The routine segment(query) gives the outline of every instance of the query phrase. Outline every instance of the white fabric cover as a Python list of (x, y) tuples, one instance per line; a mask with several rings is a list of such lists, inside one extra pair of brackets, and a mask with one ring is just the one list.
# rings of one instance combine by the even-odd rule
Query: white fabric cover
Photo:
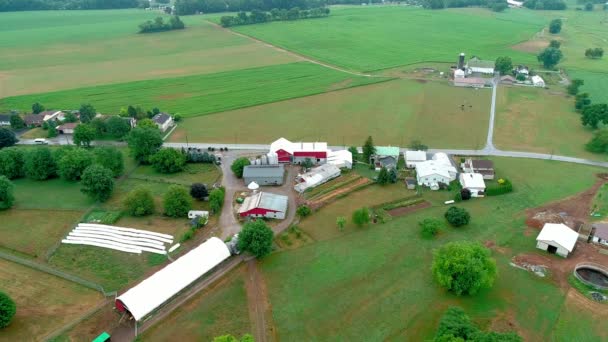
[(133, 316), (138, 321), (143, 318), (200, 277), (219, 264), (230, 256), (230, 252), (225, 243), (218, 238), (213, 237), (151, 276), (129, 290), (117, 298)]

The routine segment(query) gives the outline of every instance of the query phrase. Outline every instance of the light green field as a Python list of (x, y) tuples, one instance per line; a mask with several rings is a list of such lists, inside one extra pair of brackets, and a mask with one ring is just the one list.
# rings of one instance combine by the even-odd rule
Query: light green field
[(232, 34), (206, 22), (199, 16), (183, 17), (188, 29), (177, 31), (143, 35), (137, 33), (139, 23), (158, 16), (157, 12), (138, 10), (105, 10), (101, 11), (56, 11), (0, 13), (0, 34), (3, 38), (0, 43), (0, 98), (8, 96), (146, 79), (154, 79), (195, 74), (211, 73), (276, 64), (294, 62), (296, 58), (245, 38)]
[(39, 341), (46, 340), (46, 335), (81, 317), (103, 299), (97, 292), (60, 278), (0, 259), (0, 289), (7, 294), (16, 302), (17, 312), (11, 324), (2, 330), (0, 339), (4, 341)]
[(86, 209), (95, 203), (80, 191), (81, 187), (80, 182), (73, 182), (57, 178), (44, 181), (37, 181), (25, 178), (14, 180), (16, 201), (14, 206), (19, 209)]
[(178, 183), (190, 186), (193, 183), (201, 183), (211, 185), (217, 182), (221, 181), (221, 171), (215, 164), (198, 164), (187, 164), (184, 171), (174, 174), (168, 175), (157, 172), (152, 166), (146, 165), (139, 166), (130, 176), (131, 178), (165, 182)]
[(251, 333), (251, 329), (247, 305), (247, 299), (244, 280), (244, 270), (240, 268), (230, 273), (221, 281), (193, 298), (172, 313), (161, 322), (153, 326), (143, 334), (142, 340), (147, 341), (187, 340), (206, 341), (211, 341), (214, 337), (229, 334), (236, 336), (241, 336), (247, 333)]
[(0, 100), (0, 110), (18, 109), (27, 111), (35, 101), (42, 103), (48, 108), (78, 108), (81, 103), (91, 103), (100, 113), (117, 114), (122, 106), (139, 105), (146, 109), (157, 107), (162, 110), (187, 116), (202, 115), (320, 93), (384, 81), (388, 78), (355, 76), (307, 62), (301, 62), (204, 75), (200, 75), (116, 84), (39, 94), (11, 97)]
[[(313, 233), (319, 240), (298, 249), (273, 254), (262, 262), (262, 269), (267, 281), (278, 337), (282, 340), (427, 340), (433, 336), (439, 319), (449, 305), (461, 305), (478, 325), (485, 329), (494, 325), (516, 329), (527, 341), (544, 340), (551, 336), (560, 337), (554, 332), (565, 299), (564, 294), (553, 282), (509, 266), (510, 258), (522, 252), (535, 253), (535, 236), (525, 236), (524, 210), (585, 190), (596, 181), (594, 176), (600, 169), (549, 161), (494, 158), (497, 175), (511, 179), (516, 190), (512, 194), (475, 200), (459, 204), (471, 212), (472, 220), (468, 226), (456, 229), (446, 227), (435, 240), (424, 240), (420, 238), (417, 222), (425, 217), (441, 217), (447, 208), (442, 202), (453, 197), (452, 193), (424, 191), (424, 196), (435, 206), (393, 220), (386, 224), (359, 228), (349, 227), (342, 233), (335, 227), (335, 216), (346, 216), (349, 221), (353, 209), (366, 205), (371, 206), (378, 200), (368, 196), (350, 196), (329, 205), (300, 224), (304, 231)], [(445, 292), (433, 281), (430, 270), (433, 250), (448, 241), (464, 240), (496, 243), (500, 248), (492, 249), (499, 269), (499, 276), (493, 287), (472, 297), (457, 297)], [(588, 323), (596, 329), (601, 329), (601, 321)], [(583, 336), (573, 331), (571, 341)], [(535, 170), (523, 174), (521, 170)]]
[(581, 124), (580, 115), (574, 109), (573, 97), (553, 93), (544, 89), (521, 87), (500, 87), (497, 96), (496, 124), (494, 135), (494, 144), (501, 149), (525, 151), (580, 157), (589, 159), (606, 160), (606, 155), (587, 152), (583, 146), (592, 138), (592, 131)]
[(368, 71), (427, 61), (432, 62), (456, 62), (460, 52), (493, 60), (502, 55), (510, 55), (517, 63), (529, 63), (536, 60), (533, 55), (510, 49), (512, 45), (529, 39), (537, 32), (541, 30), (548, 20), (530, 11), (514, 11), (508, 10), (504, 13), (496, 14), (484, 9), (454, 9), (438, 11), (430, 11), (412, 7), (378, 6), (379, 7), (333, 8), (329, 18), (288, 22), (279, 22), (233, 27), (235, 31), (240, 32), (319, 60), (355, 70)]
[(209, 142), (224, 143), (269, 143), (282, 136), (295, 141), (302, 140), (326, 141), (335, 145), (361, 145), (368, 135), (372, 135), (376, 144), (408, 145), (411, 139), (419, 139), (433, 148), (482, 148), (486, 138), (489, 116), (491, 91), (487, 90), (476, 90), (453, 87), (444, 82), (421, 82), (410, 80), (397, 80), (368, 86), (355, 88), (216, 114), (186, 119), (170, 137), (171, 141)]

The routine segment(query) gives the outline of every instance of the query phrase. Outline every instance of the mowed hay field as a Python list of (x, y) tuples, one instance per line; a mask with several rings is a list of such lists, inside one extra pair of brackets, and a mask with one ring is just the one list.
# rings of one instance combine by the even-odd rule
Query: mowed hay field
[(298, 59), (246, 38), (232, 34), (209, 23), (199, 16), (182, 17), (188, 27), (184, 30), (151, 34), (137, 34), (138, 24), (161, 15), (157, 12), (138, 10), (105, 10), (101, 11), (53, 11), (0, 13), (0, 34), (3, 38), (0, 43), (0, 98), (8, 96), (146, 79), (154, 79), (184, 75), (210, 73), (275, 64), (294, 62)]
[[(442, 217), (446, 209), (442, 201), (453, 198), (453, 192), (425, 192), (424, 196), (434, 206), (393, 220), (386, 224), (357, 228), (352, 227), (342, 233), (336, 227), (335, 216), (345, 216), (349, 221), (353, 209), (374, 204), (375, 199), (365, 196), (347, 197), (329, 205), (300, 224), (306, 234), (310, 228), (319, 240), (298, 249), (276, 253), (263, 260), (262, 265), (273, 309), (273, 318), (280, 340), (406, 340), (419, 341), (433, 338), (440, 316), (451, 305), (461, 305), (482, 329), (517, 330), (526, 340), (535, 341), (558, 337), (555, 331), (566, 296), (552, 281), (509, 266), (511, 257), (523, 252), (535, 253), (535, 234), (525, 235), (524, 210), (585, 190), (596, 181), (594, 174), (603, 171), (597, 168), (547, 161), (494, 158), (497, 176), (511, 179), (516, 190), (512, 194), (469, 201), (458, 204), (471, 212), (472, 220), (469, 225), (457, 229), (445, 227), (433, 241), (420, 239), (418, 222), (427, 217)], [(457, 239), (498, 245), (492, 252), (497, 261), (499, 275), (492, 289), (485, 290), (474, 296), (458, 297), (446, 292), (435, 283), (430, 272), (433, 249)], [(321, 215), (324, 211), (333, 212), (333, 220)], [(588, 324), (601, 330), (601, 320)], [(573, 340), (581, 340), (582, 335), (571, 334)], [(314, 233), (325, 229), (324, 234)]]
[(516, 11), (508, 10), (503, 13), (497, 14), (485, 9), (454, 9), (438, 11), (431, 11), (418, 8), (395, 6), (375, 6), (371, 7), (344, 8), (333, 7), (329, 18), (288, 22), (279, 22), (233, 27), (235, 31), (246, 34), (319, 60), (355, 70), (370, 71), (427, 61), (456, 62), (459, 52), (465, 52), (469, 56), (476, 55), (486, 59), (494, 60), (500, 56), (507, 55), (512, 57), (516, 63), (530, 63), (535, 61), (536, 56), (511, 49), (511, 46), (529, 39), (545, 25), (549, 20), (531, 11)]
[(0, 337), (3, 341), (43, 341), (47, 335), (66, 324), (80, 317), (93, 308), (102, 301), (101, 295), (97, 292), (48, 274), (40, 272), (0, 259), (0, 289), (11, 297), (16, 302), (17, 312), (11, 324), (2, 330)]
[(157, 107), (162, 110), (187, 116), (202, 115), (288, 99), (384, 81), (389, 78), (355, 76), (307, 62), (300, 62), (203, 75), (199, 75), (115, 84), (38, 94), (11, 97), (0, 100), (0, 110), (18, 109), (27, 110), (35, 102), (41, 102), (48, 108), (78, 108), (81, 103), (91, 103), (99, 112), (111, 114), (119, 112), (120, 108), (130, 105), (139, 105), (145, 108)]
[(581, 124), (580, 115), (574, 109), (574, 98), (562, 94), (552, 93), (544, 89), (521, 87), (499, 87), (497, 97), (496, 123), (494, 135), (494, 144), (499, 148), (506, 150), (517, 150), (604, 160), (605, 156), (601, 154), (595, 154), (585, 151), (584, 146), (592, 137), (592, 131)]
[(215, 337), (228, 334), (239, 336), (252, 332), (248, 311), (247, 296), (245, 288), (245, 269), (241, 267), (231, 272), (216, 284), (198, 294), (172, 313), (162, 321), (153, 326), (143, 334), (142, 341), (165, 341), (169, 340), (190, 341), (211, 341)]
[(396, 80), (387, 82), (291, 100), (210, 115), (186, 119), (170, 137), (170, 141), (178, 141), (226, 143), (269, 143), (282, 136), (294, 141), (303, 140), (326, 141), (334, 145), (361, 145), (368, 135), (372, 135), (376, 144), (408, 145), (411, 139), (419, 139), (433, 148), (482, 148), (486, 138), (489, 116), (491, 91), (452, 87), (445, 82), (425, 82), (409, 80)]

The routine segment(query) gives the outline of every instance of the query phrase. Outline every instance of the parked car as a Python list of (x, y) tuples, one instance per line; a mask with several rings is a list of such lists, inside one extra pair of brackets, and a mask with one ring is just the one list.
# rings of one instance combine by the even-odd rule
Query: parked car
[(45, 139), (43, 138), (36, 138), (35, 140), (34, 138), (34, 143), (37, 144), (46, 145), (50, 143)]

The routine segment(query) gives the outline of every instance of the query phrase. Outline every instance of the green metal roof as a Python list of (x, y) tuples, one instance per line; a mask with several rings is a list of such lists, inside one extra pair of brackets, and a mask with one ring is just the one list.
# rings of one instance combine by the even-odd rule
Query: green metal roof
[(398, 157), (400, 152), (399, 147), (383, 146), (376, 146), (375, 149), (376, 149), (376, 153), (375, 154), (379, 156), (394, 156)]

